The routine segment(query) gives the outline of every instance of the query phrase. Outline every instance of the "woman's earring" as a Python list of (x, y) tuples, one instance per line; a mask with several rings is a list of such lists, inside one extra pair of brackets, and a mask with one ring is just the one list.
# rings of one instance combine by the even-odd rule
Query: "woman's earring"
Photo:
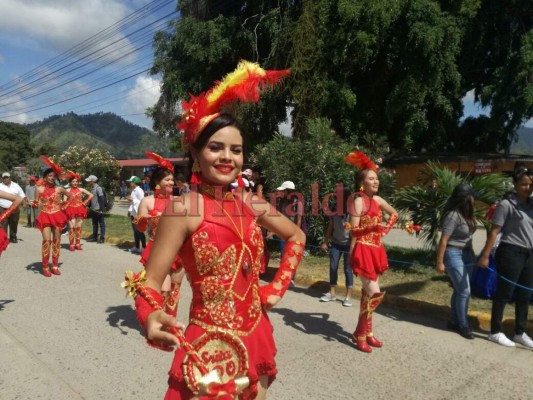
[(203, 183), (201, 178), (200, 173), (201, 172), (199, 164), (197, 160), (196, 159), (193, 163), (192, 168), (192, 173), (190, 181), (191, 184), (197, 184), (199, 185)]
[(359, 190), (361, 193), (364, 189), (363, 185), (361, 185), (359, 189)]

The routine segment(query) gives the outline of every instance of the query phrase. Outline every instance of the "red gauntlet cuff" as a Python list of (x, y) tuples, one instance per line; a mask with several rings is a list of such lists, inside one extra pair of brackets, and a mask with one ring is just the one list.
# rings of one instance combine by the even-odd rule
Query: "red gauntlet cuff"
[(138, 291), (142, 290), (144, 294), (135, 296), (135, 305), (137, 313), (137, 317), (140, 323), (145, 330), (146, 328), (146, 321), (149, 315), (154, 311), (163, 309), (164, 300), (162, 295), (154, 289), (140, 285), (137, 288)]
[(17, 211), (19, 207), (17, 206), (11, 205), (6, 211), (1, 214), (0, 215), (0, 222), (2, 222), (6, 219), (12, 214)]
[(390, 215), (382, 235), (386, 235), (390, 230), (394, 226), (398, 219), (398, 214), (395, 213)]
[(286, 246), (277, 272), (272, 282), (259, 288), (259, 293), (261, 301), (264, 305), (270, 295), (275, 295), (282, 297), (288, 288), (292, 278), (300, 262), (303, 255), (304, 247), (302, 243), (294, 241), (286, 242)]

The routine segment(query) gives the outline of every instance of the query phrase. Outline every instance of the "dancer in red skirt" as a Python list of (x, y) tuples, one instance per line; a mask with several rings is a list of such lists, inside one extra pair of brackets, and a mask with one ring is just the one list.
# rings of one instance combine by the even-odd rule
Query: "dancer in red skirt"
[[(184, 130), (184, 144), (189, 150), (189, 158), (192, 165), (191, 192), (173, 200), (159, 221), (157, 233), (146, 268), (146, 276), (129, 281), (128, 287), (135, 287), (138, 320), (146, 327), (148, 341), (153, 345), (167, 348), (179, 344), (169, 374), (169, 388), (166, 395), (167, 400), (199, 398), (213, 398), (265, 399), (267, 389), (277, 374), (275, 359), (276, 351), (272, 326), (266, 313), (281, 300), (302, 257), (305, 244), (305, 235), (294, 223), (279, 213), (265, 200), (253, 195), (249, 204), (239, 196), (232, 193), (230, 186), (238, 176), (243, 164), (243, 134), (234, 117), (219, 110), (221, 106), (235, 100), (258, 101), (258, 86), (276, 82), (289, 71), (265, 71), (255, 64), (242, 61), (237, 70), (209, 91), (182, 104), (184, 115), (179, 128)], [(193, 292), (189, 318), (189, 324), (182, 336), (175, 329), (181, 325), (162, 310), (163, 300), (160, 290), (178, 251)], [(259, 286), (259, 273), (263, 244), (260, 224), (287, 242), (277, 273), (271, 283)]]
[[(89, 191), (79, 187), (81, 180), (81, 176), (78, 174), (68, 170), (68, 173), (62, 176), (62, 179), (68, 179), (70, 188), (66, 190), (72, 196), (70, 201), (66, 204), (65, 212), (68, 218), (70, 251), (78, 250), (82, 250), (80, 242), (81, 240), (83, 220), (87, 217), (87, 204), (89, 204), (93, 196)], [(83, 200), (84, 195), (87, 197)]]
[[(149, 226), (151, 229), (151, 234), (149, 242), (141, 255), (141, 262), (144, 266), (149, 258), (150, 252), (156, 236), (157, 226), (160, 218), (171, 200), (175, 180), (174, 177), (174, 167), (169, 161), (154, 153), (148, 152), (144, 155), (157, 161), (160, 166), (153, 171), (151, 177), (149, 185), (154, 194), (143, 198), (140, 203), (137, 216), (134, 221), (137, 225), (137, 229), (141, 232), (145, 232)], [(184, 273), (179, 256), (176, 253), (176, 257), (171, 269), (171, 273), (165, 281), (162, 287), (162, 292), (164, 299), (164, 310), (171, 315), (176, 316), (179, 299), (179, 293)]]
[[(52, 273), (59, 276), (61, 273), (58, 266), (60, 251), (61, 231), (67, 223), (67, 217), (62, 208), (62, 195), (71, 198), (70, 193), (60, 186), (56, 186), (56, 180), (60, 176), (62, 171), (60, 167), (44, 156), (40, 156), (44, 163), (50, 167), (43, 173), (44, 185), (37, 188), (36, 193), (36, 197), (33, 203), (34, 208), (40, 205), (41, 209), (36, 221), (36, 226), (41, 231), (43, 239), (42, 244), (42, 272), (45, 277), (50, 277)], [(49, 265), (50, 249), (52, 253), (52, 267), (50, 272)]]
[[(0, 216), (0, 223), (9, 217), (10, 215), (18, 210), (20, 205), (23, 200), (23, 198), (14, 195), (6, 192), (0, 191), (0, 198), (8, 200), (12, 202), (11, 206), (4, 212)], [(8, 246), (10, 242), (8, 237), (5, 231), (0, 227), (0, 255)]]
[[(374, 311), (382, 301), (385, 293), (380, 291), (378, 279), (388, 268), (388, 259), (381, 238), (387, 234), (397, 221), (398, 217), (397, 212), (382, 198), (377, 195), (379, 187), (378, 168), (363, 152), (353, 152), (345, 157), (345, 161), (359, 169), (356, 178), (356, 184), (359, 190), (353, 204), (348, 205), (354, 209), (349, 210), (351, 215), (349, 227), (352, 238), (350, 244), (350, 264), (354, 272), (362, 281), (362, 293), (357, 327), (352, 336), (352, 340), (360, 351), (371, 353), (373, 347), (382, 347), (382, 342), (373, 337), (372, 316)], [(382, 211), (389, 215), (386, 225), (382, 225)]]

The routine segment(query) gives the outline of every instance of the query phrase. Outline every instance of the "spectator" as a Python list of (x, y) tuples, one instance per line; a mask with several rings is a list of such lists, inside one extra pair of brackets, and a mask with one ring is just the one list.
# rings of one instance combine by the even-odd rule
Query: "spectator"
[[(7, 234), (9, 226), (9, 239), (11, 243), (17, 243), (18, 241), (17, 237), (18, 223), (20, 216), (20, 211), (18, 210), (11, 214), (8, 218), (1, 223), (1, 226)], [(4, 172), (2, 175), (2, 181), (0, 184), (0, 191), (17, 196), (18, 197), (25, 198), (25, 194), (21, 187), (16, 183), (11, 181), (11, 177), (9, 172)], [(11, 206), (13, 202), (4, 198), (0, 198), (0, 214), (7, 211), (7, 209)]]
[(246, 169), (242, 172), (242, 177), (247, 180), (248, 180), (251, 191), (254, 191), (255, 181), (254, 183), (253, 176), (253, 172), (250, 168)]
[(132, 176), (127, 182), (129, 182), (131, 187), (132, 191), (128, 199), (130, 201), (130, 205), (128, 211), (128, 215), (131, 220), (131, 225), (133, 230), (134, 236), (134, 240), (135, 246), (129, 250), (135, 254), (141, 254), (146, 247), (146, 238), (144, 232), (139, 231), (136, 223), (135, 225), (134, 220), (137, 215), (139, 207), (141, 201), (145, 196), (144, 192), (140, 186), (142, 182), (140, 178), (136, 176)]
[[(515, 193), (504, 199), (498, 204), (492, 218), (492, 226), (478, 262), (479, 267), (487, 268), (489, 264), (489, 255), (503, 226), (504, 227), (500, 243), (495, 254), (496, 271), (498, 275), (497, 288), (492, 302), (491, 321), (491, 331), (487, 339), (498, 344), (509, 347), (515, 347), (515, 342), (533, 349), (533, 341), (525, 332), (528, 316), (529, 303), (532, 293), (530, 289), (533, 285), (533, 201), (530, 197), (533, 191), (533, 172), (526, 167), (521, 167), (514, 171), (513, 178)], [(511, 299), (514, 291), (516, 292), (515, 311), (515, 334), (512, 341), (502, 332), (502, 323), (505, 306)]]
[[(86, 240), (90, 242), (104, 243), (106, 230), (104, 214), (105, 210), (106, 202), (104, 191), (97, 183), (98, 179), (95, 175), (91, 175), (84, 180), (89, 184), (93, 196), (90, 203), (90, 213), (92, 221), (93, 231), (92, 236)], [(100, 227), (100, 237), (98, 240), (98, 227)]]
[[(353, 285), (353, 272), (349, 264), (350, 244), (350, 237), (349, 232), (345, 227), (350, 219), (350, 215), (348, 211), (348, 202), (349, 192), (347, 188), (344, 188), (343, 199), (338, 199), (333, 209), (334, 215), (329, 218), (321, 248), (322, 252), (328, 252), (328, 246), (329, 244), (330, 266), (329, 274), (330, 284), (330, 291), (319, 299), (323, 302), (335, 301), (338, 276), (338, 269), (341, 256), (342, 257), (344, 269), (346, 288), (346, 296), (343, 302), (343, 306), (348, 307), (352, 306), (351, 296)], [(337, 204), (341, 204), (342, 214), (340, 209), (338, 209)]]
[(453, 291), (450, 302), (451, 308), (451, 315), (448, 324), (449, 329), (458, 331), (460, 335), (467, 339), (473, 339), (474, 337), (468, 323), (468, 307), (470, 295), (470, 277), (474, 260), (474, 253), (472, 247), (472, 237), (476, 229), (474, 214), (474, 190), (469, 184), (459, 184), (454, 189), (444, 208), (441, 223), (441, 235), (437, 251), (436, 270), (439, 274), (446, 272), (452, 281)]
[(120, 186), (120, 195), (119, 200), (124, 199), (126, 199), (127, 195), (127, 185), (125, 181), (123, 180), (122, 179)]
[(35, 200), (35, 194), (37, 187), (36, 182), (38, 178), (34, 176), (30, 176), (28, 184), (25, 188), (26, 202), (27, 223), (26, 227), (35, 227), (35, 222), (39, 212), (38, 208), (35, 208), (31, 206), (32, 201)]

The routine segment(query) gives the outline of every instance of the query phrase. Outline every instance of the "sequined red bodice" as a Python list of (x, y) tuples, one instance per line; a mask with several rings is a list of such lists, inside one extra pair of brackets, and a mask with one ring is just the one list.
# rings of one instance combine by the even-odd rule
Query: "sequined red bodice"
[(70, 200), (69, 205), (71, 207), (78, 207), (83, 206), (83, 200), (82, 198), (83, 194), (79, 188), (75, 187), (72, 187), (69, 192), (71, 196), (72, 196)]
[(56, 191), (55, 186), (53, 187), (46, 186), (44, 190), (39, 197), (39, 204), (42, 212), (51, 214), (57, 212), (61, 210), (61, 195)]
[[(382, 219), (382, 212), (380, 207), (378, 203), (372, 198), (366, 196), (362, 196), (364, 202), (365, 208), (364, 206), (365, 213), (361, 216), (358, 228), (364, 228), (368, 226), (373, 226), (381, 223)], [(382, 245), (381, 238), (381, 233), (377, 232), (371, 232), (358, 238), (357, 241), (359, 243), (378, 247)]]
[(192, 287), (193, 297), (190, 314), (190, 322), (208, 330), (226, 330), (240, 336), (245, 336), (252, 332), (260, 321), (261, 313), (261, 305), (258, 293), (260, 262), (263, 251), (263, 243), (261, 231), (251, 211), (237, 198), (226, 200), (216, 200), (204, 194), (204, 219), (200, 226), (187, 240), (182, 247), (180, 256)]

